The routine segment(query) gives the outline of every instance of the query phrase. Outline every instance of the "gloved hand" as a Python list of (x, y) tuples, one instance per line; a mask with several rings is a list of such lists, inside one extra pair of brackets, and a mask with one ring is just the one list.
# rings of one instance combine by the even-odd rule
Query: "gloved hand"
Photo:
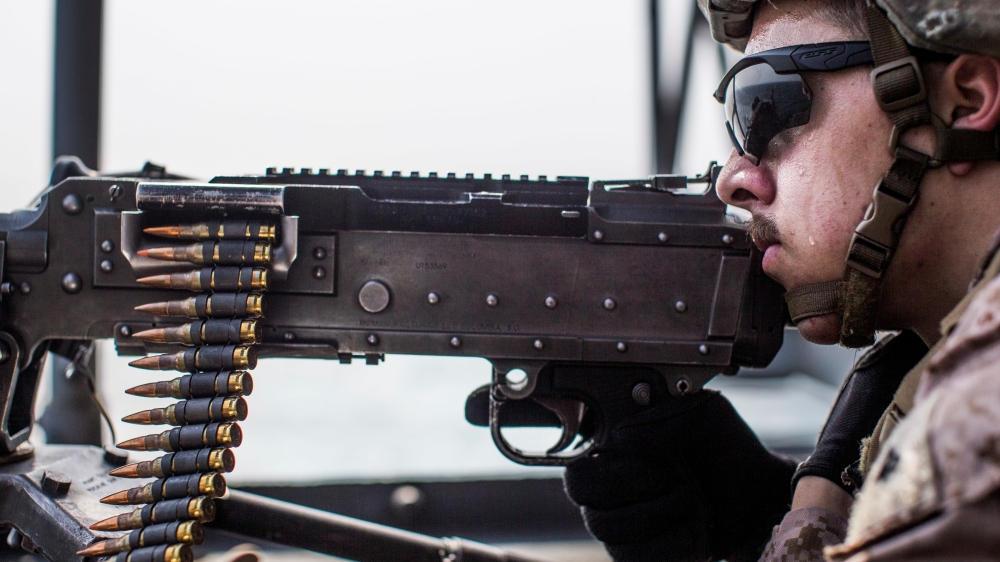
[(646, 412), (627, 419), (613, 428), (604, 448), (568, 465), (564, 478), (566, 493), (580, 507), (590, 533), (603, 542), (616, 562), (659, 560), (696, 561), (727, 559), (731, 562), (757, 559), (770, 536), (770, 532), (788, 510), (790, 502), (790, 483), (796, 462), (768, 452), (725, 397), (714, 391), (704, 390), (694, 395), (672, 399)]
[(818, 476), (828, 479), (852, 495), (863, 482), (857, 466), (860, 458), (862, 440), (871, 435), (883, 413), (889, 406), (902, 380), (927, 352), (928, 348), (914, 332), (904, 331), (896, 335), (884, 338), (860, 359), (844, 384), (821, 433), (814, 453), (800, 465), (793, 478), (793, 488), (803, 476)]

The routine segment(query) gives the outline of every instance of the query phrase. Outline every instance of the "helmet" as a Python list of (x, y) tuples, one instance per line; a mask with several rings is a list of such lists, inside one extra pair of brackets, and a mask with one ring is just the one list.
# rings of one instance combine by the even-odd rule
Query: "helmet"
[[(894, 161), (873, 192), (873, 200), (851, 241), (844, 279), (795, 288), (785, 296), (793, 322), (836, 312), (842, 316), (840, 343), (847, 347), (861, 347), (873, 344), (883, 275), (891, 259), (908, 215), (917, 202), (918, 189), (927, 168), (947, 162), (1000, 159), (1000, 130), (987, 132), (950, 129), (931, 115), (922, 71), (910, 48), (952, 55), (967, 53), (1000, 58), (1000, 11), (992, 0), (867, 0), (866, 16), (870, 46), (870, 59), (874, 64), (872, 84), (877, 102), (894, 123), (888, 146)], [(757, 0), (697, 0), (708, 20), (715, 40), (744, 51), (750, 37)], [(927, 125), (936, 127), (934, 154), (926, 154), (898, 145), (899, 138), (907, 129)], [(745, 59), (728, 73), (715, 97), (724, 103), (724, 85), (743, 69), (762, 61)], [(741, 156), (746, 146), (733, 131), (741, 127), (730, 123), (730, 135)], [(807, 54), (827, 53), (816, 48), (833, 44), (810, 45)], [(757, 115), (742, 116), (752, 123)], [(772, 106), (763, 102), (761, 111)]]
[[(996, 40), (1000, 32), (1000, 10), (995, 3), (988, 0), (876, 0), (877, 5), (883, 9), (894, 26), (910, 45), (932, 51), (951, 54), (971, 53), (1000, 58), (1000, 43)], [(699, 6), (709, 22), (713, 37), (717, 42), (727, 44), (741, 51), (745, 50), (751, 31), (755, 4), (761, 0), (698, 0)]]

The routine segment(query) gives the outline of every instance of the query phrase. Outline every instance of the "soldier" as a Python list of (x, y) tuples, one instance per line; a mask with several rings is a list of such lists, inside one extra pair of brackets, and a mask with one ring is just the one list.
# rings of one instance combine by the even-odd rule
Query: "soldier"
[(722, 200), (752, 212), (751, 235), (764, 253), (764, 271), (784, 285), (792, 319), (807, 340), (857, 347), (871, 345), (876, 329), (899, 331), (876, 344), (857, 364), (838, 397), (813, 455), (799, 466), (766, 450), (723, 397), (711, 391), (671, 402), (614, 427), (612, 445), (567, 467), (566, 491), (580, 506), (589, 529), (617, 560), (825, 560), (848, 561), (929, 560), (983, 560), (1000, 558), (1000, 248), (998, 201), (1000, 175), (1000, 8), (985, 0), (699, 0), (715, 38), (748, 53), (725, 77), (715, 97), (725, 103), (734, 150), (716, 185)]

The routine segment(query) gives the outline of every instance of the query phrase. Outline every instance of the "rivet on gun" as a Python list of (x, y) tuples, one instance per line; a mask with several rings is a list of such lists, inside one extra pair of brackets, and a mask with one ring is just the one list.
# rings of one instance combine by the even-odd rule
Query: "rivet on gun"
[(491, 294), (487, 296), (486, 301), (487, 305), (491, 307), (495, 307), (499, 305), (498, 297), (492, 294)]
[(624, 342), (617, 342), (617, 343), (615, 347), (618, 352), (622, 353), (626, 352), (628, 348), (626, 343)]
[(112, 240), (107, 239), (102, 242), (100, 247), (103, 253), (110, 253), (114, 250), (115, 246)]
[(648, 383), (639, 383), (634, 386), (631, 393), (633, 401), (638, 405), (645, 406), (650, 403), (651, 395), (651, 388)]
[(294, 333), (290, 331), (284, 333), (283, 337), (285, 341), (294, 341), (296, 337)]
[(659, 232), (657, 236), (657, 239), (662, 243), (666, 243), (669, 239), (669, 237), (667, 233), (663, 232)]
[(722, 242), (727, 245), (731, 245), (734, 241), (734, 239), (732, 235), (728, 234), (724, 234), (722, 237)]
[(603, 240), (604, 236), (604, 235), (603, 231), (599, 230), (595, 230), (593, 233), (593, 238), (598, 241), (599, 241)]
[(373, 346), (378, 344), (379, 343), (379, 339), (377, 335), (373, 334), (369, 334), (366, 339), (366, 340), (368, 344)]
[(313, 249), (312, 254), (315, 260), (321, 260), (325, 259), (326, 255), (326, 250), (322, 247), (318, 246)]
[(682, 313), (686, 312), (686, 311), (688, 307), (685, 301), (679, 300), (675, 303), (674, 307), (676, 312)]
[(61, 281), (62, 288), (69, 294), (79, 293), (82, 288), (82, 280), (80, 276), (72, 271), (64, 275)]
[(691, 387), (690, 383), (687, 379), (682, 377), (675, 382), (675, 387), (680, 395), (685, 395), (689, 391)]
[(110, 198), (112, 201), (121, 195), (122, 190), (120, 186), (116, 184), (110, 186), (108, 191)]
[(439, 303), (440, 302), (440, 298), (438, 294), (434, 292), (430, 292), (427, 296), (427, 300), (429, 304), (434, 305)]
[(609, 311), (613, 310), (616, 308), (617, 304), (615, 300), (611, 298), (608, 298), (603, 301), (603, 308)]
[(79, 196), (75, 194), (69, 194), (63, 199), (62, 204), (63, 210), (70, 215), (75, 215), (80, 213), (83, 208), (83, 202)]
[(313, 277), (317, 280), (325, 278), (326, 274), (325, 268), (321, 266), (318, 266), (313, 269)]
[(455, 336), (450, 339), (450, 344), (453, 348), (457, 348), (461, 347), (462, 343), (461, 339), (459, 337)]
[(31, 291), (31, 286), (29, 282), (25, 281), (19, 284), (19, 289), (21, 293), (26, 295), (30, 293)]
[(3, 282), (0, 286), (0, 294), (6, 295), (14, 292), (14, 287), (13, 283), (9, 282)]
[(108, 273), (112, 272), (114, 268), (114, 264), (111, 260), (105, 259), (100, 263), (100, 267), (103, 272)]
[(533, 345), (535, 349), (540, 351), (544, 349), (544, 343), (541, 339), (536, 339), (533, 343)]
[(550, 309), (555, 309), (558, 304), (558, 303), (557, 299), (552, 296), (548, 296), (545, 300), (545, 306)]
[(131, 337), (132, 333), (131, 327), (124, 325), (120, 327), (119, 332), (122, 337), (127, 337), (125, 338)]
[(708, 346), (704, 344), (701, 344), (698, 348), (698, 352), (702, 355), (708, 355), (710, 350)]

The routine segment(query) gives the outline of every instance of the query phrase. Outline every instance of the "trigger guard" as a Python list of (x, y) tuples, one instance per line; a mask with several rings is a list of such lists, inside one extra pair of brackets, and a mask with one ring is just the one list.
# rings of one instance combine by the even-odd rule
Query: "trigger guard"
[(584, 403), (573, 399), (554, 397), (534, 397), (535, 401), (556, 415), (560, 422), (563, 433), (556, 445), (548, 449), (547, 453), (557, 453), (566, 449), (574, 440), (582, 424), (586, 408)]
[[(526, 453), (508, 443), (501, 434), (499, 419), (500, 413), (503, 403), (491, 391), (490, 396), (489, 421), (492, 439), (498, 450), (507, 458), (516, 463), (529, 466), (565, 466), (574, 460), (586, 455), (593, 448), (594, 444), (592, 439), (587, 440), (582, 447), (566, 452), (554, 448), (542, 455), (538, 455)], [(563, 438), (565, 440), (565, 428)]]

